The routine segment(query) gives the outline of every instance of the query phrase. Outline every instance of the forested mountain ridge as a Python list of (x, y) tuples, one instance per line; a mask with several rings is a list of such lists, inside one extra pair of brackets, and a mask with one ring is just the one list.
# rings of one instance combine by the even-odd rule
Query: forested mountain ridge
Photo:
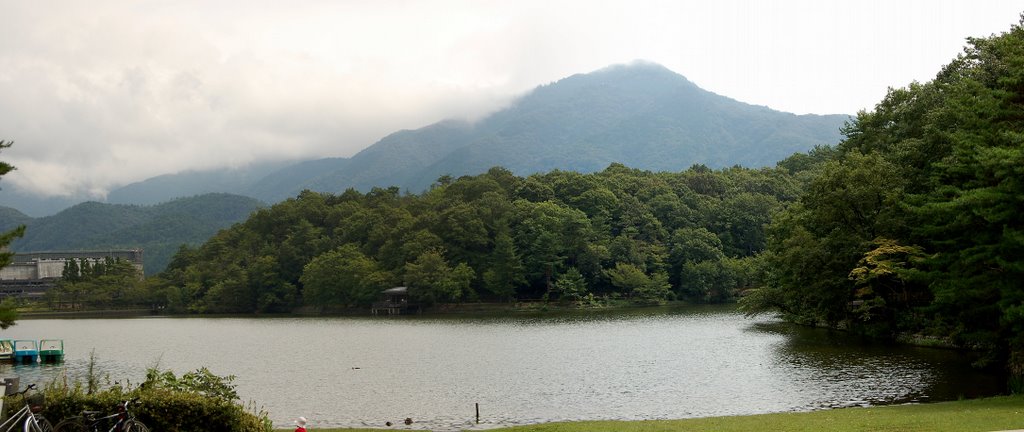
[(841, 139), (840, 130), (848, 115), (795, 115), (746, 104), (703, 90), (685, 78), (657, 64), (639, 63), (606, 68), (587, 74), (579, 74), (534, 89), (507, 107), (475, 123), (445, 121), (416, 130), (402, 131), (390, 135), (347, 160), (339, 161), (338, 168), (275, 196), (254, 195), (271, 202), (293, 196), (302, 189), (337, 193), (351, 186), (365, 192), (374, 187), (396, 186), (415, 193), (426, 190), (439, 176), (475, 175), (499, 165), (521, 176), (558, 169), (592, 173), (617, 162), (636, 169), (678, 171), (699, 163), (714, 168), (738, 165), (753, 167), (771, 166), (795, 152), (808, 151), (816, 145), (833, 145)]
[(841, 139), (840, 131), (848, 115), (795, 115), (743, 103), (703, 90), (682, 76), (656, 64), (636, 63), (614, 66), (586, 74), (579, 74), (539, 87), (519, 98), (510, 106), (474, 123), (446, 120), (422, 128), (394, 132), (350, 158), (326, 158), (278, 166), (271, 164), (230, 170), (198, 171), (161, 176), (110, 191), (109, 202), (147, 204), (209, 192), (224, 192), (255, 197), (265, 202), (278, 202), (305, 190), (338, 193), (350, 187), (364, 192), (376, 187), (396, 187), (416, 193), (424, 191), (441, 175), (478, 175), (493, 166), (502, 166), (521, 176), (558, 169), (594, 173), (615, 162), (643, 170), (681, 171), (696, 163), (716, 168), (738, 165), (753, 167), (771, 166), (793, 153), (807, 151), (816, 145), (833, 145)]
[(610, 67), (587, 74), (578, 74), (536, 89), (509, 107), (482, 120), (474, 128), (475, 137), (470, 144), (447, 156), (428, 170), (423, 179), (446, 174), (458, 175), (482, 172), (491, 166), (500, 165), (520, 175), (559, 169), (594, 172), (614, 163), (652, 171), (679, 171), (697, 163), (716, 168), (738, 165), (755, 168), (769, 166), (796, 152), (809, 150), (815, 145), (832, 145), (842, 139), (839, 130), (848, 116), (799, 116), (739, 102), (701, 89), (684, 77), (656, 64), (637, 63)]
[(156, 273), (162, 270), (172, 256), (182, 244), (196, 245), (205, 241), (219, 230), (246, 219), (254, 211), (265, 204), (248, 197), (224, 194), (208, 194), (189, 198), (182, 198), (152, 206), (121, 205), (90, 202), (79, 204), (52, 216), (34, 219), (16, 213), (0, 212), (0, 225), (25, 224), (28, 228), (23, 238), (14, 241), (10, 248), (17, 252), (99, 250), (110, 248), (142, 248), (144, 252), (144, 263), (147, 273)]

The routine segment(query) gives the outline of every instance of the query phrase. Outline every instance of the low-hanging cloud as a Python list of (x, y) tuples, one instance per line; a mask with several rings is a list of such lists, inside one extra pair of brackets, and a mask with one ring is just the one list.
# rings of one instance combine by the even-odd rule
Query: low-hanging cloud
[[(20, 168), (5, 179), (17, 188), (50, 195), (82, 195), (101, 198), (111, 186), (176, 171), (244, 165), (266, 159), (294, 159), (328, 156), (349, 156), (396, 129), (419, 127), (449, 117), (467, 118), (494, 110), (513, 93), (501, 88), (479, 88), (418, 77), (413, 66), (381, 65), (365, 47), (354, 50), (368, 56), (342, 64), (300, 44), (292, 47), (250, 40), (273, 12), (224, 21), (225, 29), (207, 29), (223, 11), (207, 10), (206, 21), (180, 13), (141, 12), (127, 3), (63, 3), (53, 8), (18, 3), (3, 6), (12, 25), (2, 27), (0, 38), (18, 43), (0, 44), (0, 119), (0, 136), (16, 141), (2, 156)], [(365, 44), (374, 34), (360, 36), (327, 31), (320, 37), (336, 47)], [(283, 24), (280, 37), (307, 37), (315, 44), (315, 35), (292, 35)]]
[(1006, 30), (1020, 12), (1011, 1), (962, 6), (954, 2), (912, 2), (896, 7), (880, 1), (860, 7), (804, 1), (771, 6), (752, 0), (699, 3), (670, 1), (553, 2), (535, 1), (483, 2), (461, 0), (354, 2), (343, 1), (251, 2), (0, 1), (4, 17), (0, 39), (0, 139), (16, 141), (0, 157), (19, 168), (3, 178), (4, 185), (46, 195), (101, 197), (118, 185), (183, 170), (241, 166), (265, 160), (349, 156), (394, 131), (419, 127), (447, 118), (476, 119), (510, 102), (515, 95), (565, 76), (642, 58), (663, 64), (710, 90), (748, 102), (793, 112), (848, 113), (869, 107), (890, 87), (926, 79), (960, 50), (964, 37)]

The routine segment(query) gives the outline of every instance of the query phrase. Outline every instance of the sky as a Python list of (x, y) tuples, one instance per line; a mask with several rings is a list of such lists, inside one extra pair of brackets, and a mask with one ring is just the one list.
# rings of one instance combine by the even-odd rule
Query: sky
[(749, 0), (658, 1), (542, 0), (212, 1), (0, 0), (0, 140), (15, 141), (0, 157), (18, 168), (0, 180), (0, 187), (50, 196), (101, 200), (111, 189), (158, 175), (193, 170), (239, 167), (262, 161), (351, 156), (392, 132), (419, 128), (444, 119), (478, 119), (505, 106), (533, 88), (576, 74), (640, 60), (662, 64), (707, 90), (744, 102), (799, 114), (849, 114), (872, 109), (889, 88), (927, 81), (961, 52), (967, 38), (1003, 32), (1019, 21), (1024, 5), (1018, 1), (783, 1)]

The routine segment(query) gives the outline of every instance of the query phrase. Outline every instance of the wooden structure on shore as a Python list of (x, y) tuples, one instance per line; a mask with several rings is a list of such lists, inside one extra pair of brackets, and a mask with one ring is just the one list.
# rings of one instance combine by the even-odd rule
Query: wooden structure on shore
[(418, 310), (418, 306), (409, 302), (408, 288), (403, 286), (391, 288), (382, 291), (383, 301), (373, 303), (371, 310), (371, 315), (397, 315), (411, 312), (409, 311)]

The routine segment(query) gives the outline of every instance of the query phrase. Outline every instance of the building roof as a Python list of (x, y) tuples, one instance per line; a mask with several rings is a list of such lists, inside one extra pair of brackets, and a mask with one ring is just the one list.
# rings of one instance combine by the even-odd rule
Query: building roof
[(403, 286), (399, 287), (395, 287), (387, 289), (382, 291), (382, 294), (389, 295), (404, 295), (408, 293), (408, 288)]
[(23, 252), (15, 253), (11, 262), (18, 263), (28, 263), (41, 260), (65, 260), (73, 258), (80, 259), (94, 259), (101, 260), (108, 257), (115, 258), (120, 258), (138, 264), (143, 264), (143, 253), (142, 249), (113, 249), (101, 251), (63, 251), (41, 252)]

